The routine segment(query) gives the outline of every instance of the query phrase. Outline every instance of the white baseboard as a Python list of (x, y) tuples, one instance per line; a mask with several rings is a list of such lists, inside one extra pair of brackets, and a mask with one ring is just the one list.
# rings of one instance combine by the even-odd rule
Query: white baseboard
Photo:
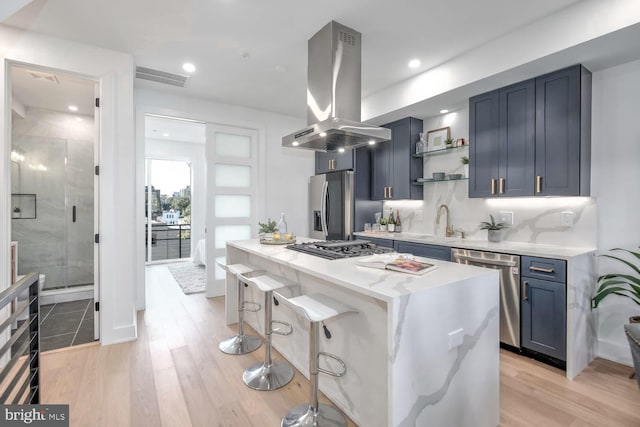
[(107, 345), (116, 344), (126, 342), (133, 341), (137, 339), (137, 324), (132, 324), (126, 326), (115, 328), (111, 330), (107, 331), (104, 330), (104, 326), (101, 327), (102, 332), (107, 332), (101, 336), (101, 345)]
[(598, 340), (598, 347), (597, 356), (618, 363), (633, 367), (633, 363), (628, 342), (623, 344), (607, 340)]
[(46, 290), (41, 291), (40, 296), (40, 305), (44, 305), (67, 302), (86, 299), (90, 299), (94, 297), (94, 290), (93, 285), (84, 285), (75, 287)]

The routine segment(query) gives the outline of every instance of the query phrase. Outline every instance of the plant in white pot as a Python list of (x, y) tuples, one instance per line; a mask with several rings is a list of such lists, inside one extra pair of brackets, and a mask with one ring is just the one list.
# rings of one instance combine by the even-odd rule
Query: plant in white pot
[(277, 231), (277, 227), (276, 222), (275, 220), (268, 219), (266, 223), (262, 223), (258, 222), (259, 228), (259, 237), (261, 240), (269, 238), (271, 238), (276, 231)]
[(460, 159), (460, 161), (463, 166), (464, 172), (464, 176), (467, 178), (469, 178), (469, 160), (468, 156), (462, 156)]
[(490, 222), (484, 221), (480, 223), (480, 229), (486, 229), (488, 232), (488, 240), (492, 242), (498, 242), (502, 241), (503, 235), (503, 230), (508, 227), (505, 223), (500, 223), (495, 221), (493, 215), (490, 215)]
[[(624, 265), (626, 270), (620, 273), (610, 273), (599, 276), (597, 282), (599, 286), (592, 300), (592, 308), (597, 308), (601, 301), (605, 298), (611, 295), (615, 295), (629, 299), (640, 307), (640, 252), (619, 248), (611, 249), (617, 253), (626, 253), (625, 257), (608, 254), (600, 255), (604, 257), (612, 259)], [(640, 386), (640, 315), (629, 317), (629, 324), (624, 326), (629, 343), (635, 367), (639, 388)]]

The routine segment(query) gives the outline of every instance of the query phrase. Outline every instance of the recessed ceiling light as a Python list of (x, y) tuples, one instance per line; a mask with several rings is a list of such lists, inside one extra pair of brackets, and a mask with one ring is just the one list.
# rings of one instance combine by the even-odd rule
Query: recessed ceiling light
[(375, 143), (375, 140), (369, 140), (368, 144), (371, 145), (375, 145), (376, 141)]
[(322, 132), (320, 133), (319, 134), (320, 137), (324, 137), (328, 134), (326, 132)]
[(169, 133), (163, 133), (163, 137), (169, 137)]
[(185, 72), (192, 73), (196, 70), (196, 68), (194, 64), (189, 62), (187, 62), (183, 64), (182, 67)]
[(69, 105), (68, 108), (69, 110), (74, 112), (78, 111), (78, 107), (74, 105)]
[(413, 59), (409, 61), (408, 66), (411, 68), (416, 68), (420, 66), (421, 65), (421, 61), (417, 59)]
[(342, 153), (346, 150), (344, 148), (340, 148), (339, 147), (338, 152)]
[(299, 142), (297, 141), (293, 141), (292, 144), (292, 146), (298, 146), (299, 144)]
[(442, 114), (445, 114), (449, 112), (449, 110), (447, 109), (444, 109), (440, 110), (441, 115)]

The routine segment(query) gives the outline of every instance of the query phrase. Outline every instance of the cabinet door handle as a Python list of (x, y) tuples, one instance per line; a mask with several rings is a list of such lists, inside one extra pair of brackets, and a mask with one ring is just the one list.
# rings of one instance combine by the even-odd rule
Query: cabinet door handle
[(392, 193), (392, 191), (393, 187), (389, 187), (389, 198), (393, 198)]
[(384, 196), (383, 196), (386, 200), (387, 196), (387, 191), (388, 187), (385, 186), (384, 189)]
[(547, 268), (532, 266), (531, 267), (530, 265), (529, 270), (532, 271), (547, 273), (554, 273), (554, 269), (552, 268)]
[(500, 178), (499, 181), (499, 194), (504, 194), (504, 188), (505, 180), (504, 178)]
[(521, 288), (522, 296), (522, 300), (524, 301), (528, 301), (528, 297), (527, 293), (528, 289), (528, 283), (527, 281), (523, 281), (522, 284), (522, 290)]
[(541, 191), (542, 182), (542, 178), (539, 174), (537, 177), (536, 175), (536, 193), (541, 193), (542, 189)]
[(491, 179), (491, 194), (495, 194), (495, 181), (496, 181), (495, 179)]

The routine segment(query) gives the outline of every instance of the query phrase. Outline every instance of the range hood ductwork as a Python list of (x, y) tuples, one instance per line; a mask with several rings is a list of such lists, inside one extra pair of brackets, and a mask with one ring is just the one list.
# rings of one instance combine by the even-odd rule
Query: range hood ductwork
[(391, 139), (391, 130), (359, 122), (361, 118), (361, 34), (354, 30), (332, 20), (308, 41), (307, 127), (284, 137), (282, 141), (282, 146), (323, 151), (333, 151), (341, 148), (351, 149)]

